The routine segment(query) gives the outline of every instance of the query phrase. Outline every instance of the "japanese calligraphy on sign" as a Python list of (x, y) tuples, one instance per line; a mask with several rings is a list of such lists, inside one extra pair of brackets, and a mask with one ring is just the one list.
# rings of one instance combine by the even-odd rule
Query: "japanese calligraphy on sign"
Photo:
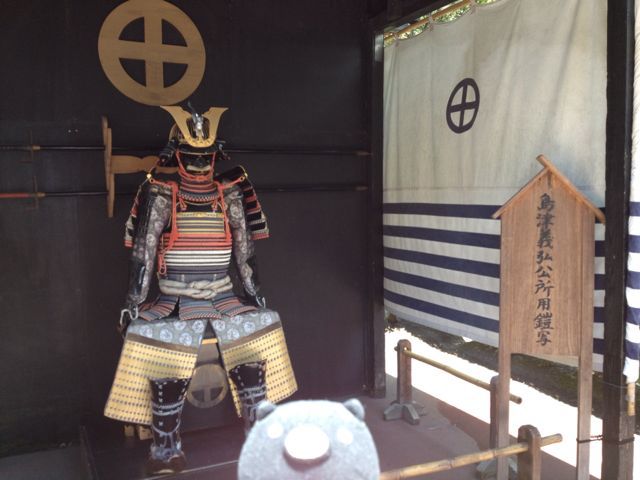
[(557, 355), (578, 356), (583, 318), (593, 319), (593, 271), (595, 210), (601, 215), (552, 165), (544, 169), (495, 214), (502, 221), (500, 314), (501, 342), (503, 322), (509, 322), (510, 341), (513, 352), (537, 355)]
[(536, 223), (538, 234), (536, 257), (535, 284), (536, 309), (533, 321), (538, 343), (545, 346), (552, 341), (551, 334), (553, 328), (553, 313), (551, 308), (553, 299), (552, 292), (554, 288), (553, 277), (553, 224), (555, 202), (548, 193), (543, 193), (540, 197), (539, 204), (537, 208)]
[[(588, 478), (592, 385), (594, 259), (595, 250), (594, 231), (596, 218), (603, 224), (605, 220), (601, 211), (592, 205), (548, 159), (541, 155), (537, 159), (545, 168), (539, 173), (492, 216), (501, 220), (500, 305), (498, 365), (499, 376), (496, 406), (496, 442), (499, 447), (509, 444), (509, 386), (511, 374), (511, 353), (518, 353), (550, 357), (554, 360), (561, 356), (577, 357), (579, 366), (578, 389), (577, 463), (586, 467), (586, 476), (581, 472), (577, 478)], [(499, 468), (498, 478), (506, 478), (506, 469), (500, 473)]]

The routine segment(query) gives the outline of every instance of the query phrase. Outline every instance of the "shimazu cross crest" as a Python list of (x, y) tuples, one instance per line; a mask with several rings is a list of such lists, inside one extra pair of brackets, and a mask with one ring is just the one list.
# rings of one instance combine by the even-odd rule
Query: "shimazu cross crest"
[(196, 407), (201, 408), (210, 408), (220, 403), (226, 396), (229, 390), (225, 371), (219, 364), (205, 364), (197, 367), (194, 372), (189, 390), (187, 394), (187, 400)]
[[(138, 102), (150, 105), (170, 105), (182, 101), (194, 92), (203, 78), (205, 66), (205, 51), (204, 44), (197, 28), (186, 14), (173, 5), (163, 0), (129, 0), (112, 11), (105, 20), (100, 31), (98, 45), (99, 58), (105, 73), (114, 86), (125, 95)], [(145, 84), (140, 83), (132, 78), (123, 66), (121, 60), (143, 60), (145, 68)], [(141, 18), (144, 22), (144, 41), (133, 41), (120, 39), (126, 26)], [(186, 45), (174, 45), (162, 43), (162, 22), (170, 23), (182, 36)], [(165, 85), (164, 72), (164, 64), (173, 64), (186, 65), (186, 70), (180, 79), (171, 85)]]
[(477, 83), (471, 78), (465, 78), (457, 84), (450, 96), (448, 101), (446, 113), (447, 124), (452, 131), (459, 134), (471, 129), (476, 119), (479, 110), (480, 100), (480, 93)]

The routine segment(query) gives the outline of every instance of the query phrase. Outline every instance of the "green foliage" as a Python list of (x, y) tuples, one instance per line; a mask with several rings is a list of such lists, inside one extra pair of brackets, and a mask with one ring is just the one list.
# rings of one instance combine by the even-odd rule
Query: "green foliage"
[[(433, 12), (430, 14), (436, 17), (433, 21), (433, 25), (451, 22), (461, 17), (471, 9), (471, 6), (466, 5), (438, 17), (438, 13), (459, 2), (453, 2)], [(428, 22), (425, 24), (416, 26), (415, 28), (400, 34), (396, 34), (396, 32), (390, 32), (384, 35), (384, 45), (385, 47), (393, 44), (396, 39), (403, 40), (413, 37), (422, 33), (430, 28), (431, 24), (432, 23)], [(491, 3), (499, 0), (476, 0), (477, 5), (483, 5)], [(414, 23), (416, 23), (429, 18), (429, 15), (425, 15), (416, 19)]]

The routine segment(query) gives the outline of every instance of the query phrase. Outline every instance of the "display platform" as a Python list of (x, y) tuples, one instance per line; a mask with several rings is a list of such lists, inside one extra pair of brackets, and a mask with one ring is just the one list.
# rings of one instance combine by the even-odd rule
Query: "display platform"
[[(183, 449), (187, 456), (188, 468), (179, 474), (150, 476), (145, 475), (144, 467), (150, 442), (124, 437), (122, 423), (99, 417), (87, 422), (82, 431), (82, 441), (90, 480), (151, 480), (160, 479), (211, 480), (237, 480), (237, 461), (244, 439), (243, 427), (240, 420), (234, 424), (205, 430), (188, 432), (182, 435)], [(383, 412), (395, 396), (395, 378), (387, 376), (387, 398), (358, 397), (365, 407), (365, 420), (377, 445), (382, 471), (418, 463), (478, 451), (478, 444), (440, 413), (437, 400), (414, 389), (414, 398), (426, 407), (427, 415), (421, 418), (420, 425), (413, 426), (401, 421), (383, 421)], [(434, 476), (434, 480), (459, 480), (463, 478), (474, 479), (474, 467), (470, 466), (453, 472), (443, 472)], [(347, 397), (333, 400), (344, 401)]]
[[(151, 476), (146, 476), (144, 470), (149, 444), (149, 440), (124, 439), (122, 423), (102, 418), (86, 424), (82, 431), (82, 441), (88, 473), (87, 478), (94, 480), (154, 480), (158, 479), (203, 480), (237, 480), (237, 461), (244, 439), (243, 427), (240, 420), (232, 425), (185, 433), (182, 437), (189, 468), (179, 474)], [(387, 398), (358, 397), (365, 407), (365, 420), (375, 441), (379, 456), (381, 469), (385, 471), (425, 462), (440, 460), (489, 449), (489, 425), (417, 389), (413, 389), (413, 399), (425, 407), (426, 416), (421, 417), (420, 425), (411, 425), (401, 420), (383, 421), (383, 412), (395, 398), (396, 379), (387, 375)], [(542, 478), (573, 478), (575, 468), (543, 452)], [(428, 475), (429, 480), (476, 480), (476, 464), (444, 472)], [(334, 399), (342, 402), (348, 398)]]
[(148, 476), (145, 471), (145, 464), (149, 448), (150, 440), (139, 440), (134, 437), (124, 437), (123, 424), (106, 419), (91, 419), (82, 427), (81, 438), (85, 463), (90, 480), (131, 480), (174, 479), (195, 480), (216, 478), (216, 480), (235, 480), (237, 460), (245, 437), (241, 420), (232, 425), (186, 433), (182, 436), (183, 448), (187, 456), (188, 468), (179, 474)]

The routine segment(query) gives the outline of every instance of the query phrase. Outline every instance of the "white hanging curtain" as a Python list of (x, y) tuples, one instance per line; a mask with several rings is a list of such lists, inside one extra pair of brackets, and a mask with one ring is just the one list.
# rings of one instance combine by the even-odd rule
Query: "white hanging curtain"
[[(437, 25), (412, 39), (397, 41), (385, 50), (384, 215), (384, 292), (386, 309), (401, 318), (496, 346), (498, 337), (500, 223), (490, 216), (541, 169), (535, 157), (543, 152), (596, 206), (604, 206), (605, 172), (606, 72), (606, 3), (601, 0), (502, 0), (485, 6), (477, 6), (453, 23)], [(602, 353), (604, 288), (603, 224), (596, 227), (595, 351)], [(594, 364), (601, 365), (602, 357), (596, 353)]]

